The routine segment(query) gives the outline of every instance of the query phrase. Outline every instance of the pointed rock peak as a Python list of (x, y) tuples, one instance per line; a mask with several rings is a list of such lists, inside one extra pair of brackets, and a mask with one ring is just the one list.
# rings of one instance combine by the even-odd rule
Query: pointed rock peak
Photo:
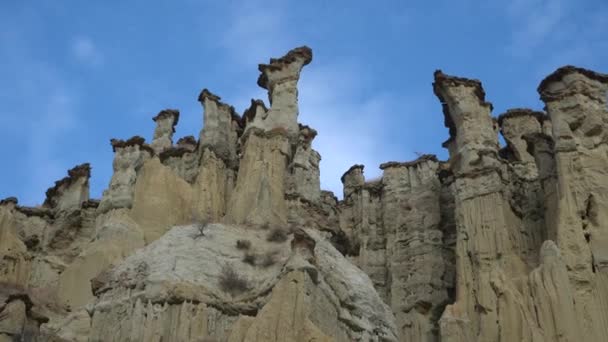
[[(312, 60), (312, 49), (306, 46), (302, 46), (291, 50), (285, 55), (277, 59), (271, 58), (268, 64), (259, 64), (258, 69), (261, 73), (257, 82), (259, 86), (265, 89), (269, 89), (269, 83), (277, 83), (284, 78), (291, 78), (294, 72), (297, 76), (303, 66), (309, 64)], [(288, 72), (277, 77), (279, 79), (273, 79), (273, 73), (279, 71), (286, 71)]]
[(177, 125), (179, 118), (180, 113), (179, 110), (175, 109), (167, 109), (160, 111), (155, 117), (151, 118), (156, 122), (156, 121), (168, 118), (174, 118), (173, 125), (173, 126)]
[(538, 122), (542, 124), (545, 120), (549, 120), (547, 114), (541, 111), (537, 111), (527, 108), (512, 108), (514, 109), (509, 109), (505, 112), (501, 114), (497, 117), (497, 122), (499, 126), (502, 126), (505, 119), (509, 119), (513, 118), (530, 116), (535, 118)]

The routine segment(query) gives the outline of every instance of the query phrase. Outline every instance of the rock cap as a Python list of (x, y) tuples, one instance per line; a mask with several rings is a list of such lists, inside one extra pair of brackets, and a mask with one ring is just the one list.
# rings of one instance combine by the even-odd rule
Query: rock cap
[(561, 67), (543, 79), (540, 83), (537, 89), (538, 93), (543, 101), (547, 101), (559, 99), (559, 97), (554, 96), (547, 91), (550, 84), (552, 83), (561, 81), (564, 77), (570, 74), (578, 73), (584, 75), (590, 79), (598, 81), (602, 83), (608, 83), (608, 74), (599, 73), (594, 71), (570, 65), (565, 66)]
[(154, 150), (147, 144), (145, 142), (145, 138), (138, 136), (133, 136), (127, 140), (113, 139), (110, 140), (113, 150), (115, 153), (117, 148), (124, 148), (130, 146), (139, 146), (143, 150), (148, 151), (151, 155), (155, 154)]
[(259, 64), (258, 69), (261, 73), (258, 79), (257, 84), (264, 89), (268, 89), (268, 77), (267, 72), (280, 70), (284, 68), (290, 64), (301, 60), (303, 66), (309, 64), (312, 60), (313, 55), (312, 53), (312, 49), (307, 46), (301, 46), (291, 50), (285, 55), (277, 59), (271, 58), (268, 64)]
[(179, 110), (175, 109), (165, 109), (161, 111), (156, 115), (156, 116), (152, 118), (155, 122), (162, 119), (167, 118), (174, 117), (173, 127), (174, 125), (175, 127), (178, 123), (180, 114)]
[(545, 112), (533, 110), (528, 108), (512, 108), (514, 109), (509, 109), (505, 112), (501, 114), (497, 117), (497, 122), (499, 126), (502, 126), (503, 120), (518, 117), (528, 116), (532, 116), (538, 120), (542, 124), (545, 120), (549, 120), (548, 116)]
[(68, 171), (68, 176), (56, 181), (54, 186), (50, 188), (46, 191), (46, 198), (42, 206), (48, 207), (52, 207), (54, 202), (55, 198), (60, 195), (59, 189), (64, 186), (68, 186), (80, 178), (84, 178), (89, 179), (91, 174), (91, 168), (89, 163), (84, 163), (74, 167)]
[(360, 164), (356, 164), (352, 166), (341, 176), (341, 182), (344, 183), (345, 179), (346, 176), (353, 171), (358, 169), (362, 171), (364, 170), (364, 165)]

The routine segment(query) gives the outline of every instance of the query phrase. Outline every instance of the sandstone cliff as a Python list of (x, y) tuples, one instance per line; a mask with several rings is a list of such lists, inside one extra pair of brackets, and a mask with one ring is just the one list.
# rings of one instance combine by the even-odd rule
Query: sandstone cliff
[[(298, 81), (303, 68), (312, 61), (312, 50), (302, 46), (259, 66), (258, 85), (268, 90), (269, 106), (255, 99), (242, 115), (205, 88), (198, 98), (203, 107), (203, 126), (198, 139), (191, 136), (172, 141), (180, 111), (167, 108), (153, 118), (156, 125), (150, 145), (141, 137), (111, 140), (114, 174), (100, 200), (89, 199), (90, 164), (78, 165), (47, 191), (47, 199), (41, 207), (21, 207), (15, 197), (0, 200), (0, 341), (568, 341), (605, 341), (608, 334), (608, 162), (608, 76), (572, 66), (562, 67), (542, 81), (538, 88), (546, 113), (517, 107), (495, 117), (480, 81), (435, 72), (433, 89), (441, 104), (449, 137), (443, 146), (449, 150), (449, 160), (441, 161), (429, 154), (410, 162), (384, 162), (380, 179), (366, 181), (363, 165), (355, 165), (343, 174), (343, 200), (320, 188), (319, 167), (321, 156), (311, 147), (317, 131), (298, 122)], [(500, 147), (498, 134), (503, 136), (507, 146)]]

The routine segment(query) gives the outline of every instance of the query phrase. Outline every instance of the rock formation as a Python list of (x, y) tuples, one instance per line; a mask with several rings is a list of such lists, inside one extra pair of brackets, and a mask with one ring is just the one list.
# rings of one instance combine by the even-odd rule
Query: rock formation
[[(203, 126), (198, 139), (191, 136), (172, 141), (180, 111), (170, 109), (159, 111), (151, 144), (137, 136), (126, 140), (112, 139), (114, 173), (100, 200), (89, 199), (90, 164), (78, 165), (48, 190), (42, 207), (22, 207), (13, 196), (0, 201), (0, 341), (223, 341), (234, 342), (277, 341), (534, 341), (605, 341), (608, 330), (608, 75), (570, 66), (561, 68), (542, 81), (538, 89), (547, 113), (517, 107), (495, 117), (480, 81), (435, 72), (433, 89), (441, 104), (449, 137), (443, 146), (449, 150), (449, 161), (427, 154), (413, 161), (383, 163), (381, 178), (365, 180), (364, 165), (354, 165), (342, 175), (343, 200), (320, 188), (319, 173), (320, 154), (311, 147), (318, 131), (299, 123), (297, 82), (304, 66), (312, 61), (312, 49), (301, 47), (259, 66), (258, 85), (268, 90), (269, 106), (255, 99), (242, 115), (205, 88), (198, 98), (203, 107)], [(500, 146), (498, 135), (503, 136), (507, 146)]]

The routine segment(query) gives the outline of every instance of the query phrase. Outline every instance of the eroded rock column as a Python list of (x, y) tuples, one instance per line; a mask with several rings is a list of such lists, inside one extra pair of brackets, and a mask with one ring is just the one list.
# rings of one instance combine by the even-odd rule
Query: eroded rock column
[(519, 240), (514, 241), (514, 246), (530, 267), (535, 267), (538, 263), (538, 255), (541, 245), (547, 238), (547, 229), (544, 218), (544, 196), (542, 183), (534, 155), (525, 138), (532, 135), (541, 134), (543, 128), (549, 120), (545, 113), (522, 108), (516, 108), (499, 115), (497, 121), (507, 146), (498, 151), (506, 167), (508, 182), (504, 192), (514, 216), (510, 216), (509, 226), (520, 227), (521, 232)]
[(179, 118), (179, 110), (167, 109), (158, 113), (153, 119), (156, 123), (153, 139), (151, 145), (150, 145), (157, 155), (172, 147), (172, 138), (175, 131), (175, 126), (177, 125)]
[(104, 190), (102, 199), (98, 209), (100, 214), (115, 208), (131, 208), (133, 199), (134, 186), (137, 179), (137, 172), (141, 167), (154, 153), (151, 147), (145, 143), (145, 139), (135, 136), (126, 141), (114, 139), (110, 141), (115, 154), (113, 164), (113, 174), (108, 189)]
[(236, 186), (232, 195), (228, 209), (227, 216), (227, 221), (239, 224), (247, 223), (254, 224), (269, 224), (284, 227), (287, 222), (287, 207), (285, 199), (285, 182), (287, 174), (287, 166), (289, 154), (289, 143), (286, 132), (282, 130), (263, 131), (256, 129), (247, 132), (244, 138), (243, 154), (240, 164)]
[(205, 88), (198, 98), (204, 108), (204, 126), (200, 136), (199, 153), (199, 165), (198, 174), (193, 187), (193, 199), (194, 203), (193, 220), (206, 220), (216, 222), (226, 214), (228, 202), (234, 186), (238, 161), (237, 151), (238, 147), (238, 138), (240, 131), (240, 118), (234, 113), (234, 108), (220, 101), (220, 97), (213, 94)]
[(307, 47), (301, 47), (292, 50), (279, 59), (271, 59), (269, 64), (259, 64), (261, 74), (257, 84), (268, 90), (271, 106), (268, 111), (261, 101), (252, 100), (252, 105), (244, 114), (242, 121), (245, 125), (243, 134), (240, 139), (241, 153), (236, 186), (231, 198), (226, 217), (228, 222), (239, 223), (267, 224), (285, 226), (287, 222), (287, 203), (285, 197), (288, 192), (290, 174), (287, 169), (290, 164), (295, 167), (307, 166), (308, 170), (302, 173), (309, 179), (300, 180), (302, 184), (297, 184), (297, 191), (310, 198), (318, 198), (317, 189), (311, 190), (311, 186), (317, 186), (314, 174), (318, 159), (312, 149), (305, 144), (299, 144), (300, 134), (315, 136), (311, 131), (302, 133), (297, 121), (298, 113), (297, 84), (302, 67), (312, 61), (312, 50)]
[(435, 74), (434, 90), (443, 106), (446, 125), (450, 130), (450, 138), (446, 144), (449, 150), (451, 168), (454, 172), (455, 212), (457, 234), (456, 253), (456, 303), (447, 306), (440, 321), (441, 341), (510, 341), (515, 340), (530, 341), (533, 337), (533, 327), (527, 323), (533, 318), (527, 310), (512, 279), (526, 274), (526, 268), (513, 243), (519, 239), (519, 229), (508, 224), (513, 214), (503, 196), (502, 166), (498, 158), (498, 143), (495, 124), (490, 115), (492, 105), (485, 101), (485, 94), (479, 81), (449, 76), (437, 70)]
[(553, 133), (557, 179), (558, 196), (556, 217), (556, 241), (568, 270), (581, 329), (573, 334), (582, 333), (581, 340), (598, 341), (608, 335), (608, 315), (606, 309), (608, 302), (608, 162), (608, 128), (608, 75), (600, 74), (584, 69), (568, 66), (559, 69), (542, 81), (538, 89), (553, 124)]
[(268, 91), (271, 108), (266, 112), (262, 112), (255, 116), (249, 124), (246, 129), (255, 127), (267, 130), (280, 127), (286, 130), (290, 138), (297, 139), (299, 132), (299, 128), (297, 120), (299, 114), (297, 85), (302, 67), (312, 62), (312, 50), (305, 46), (290, 50), (285, 56), (277, 59), (271, 58), (269, 64), (260, 64), (259, 67), (261, 74), (258, 79), (258, 85)]
[(426, 155), (415, 161), (405, 163), (391, 162), (380, 165), (383, 170), (382, 212), (384, 228), (386, 236), (386, 263), (390, 276), (389, 303), (396, 316), (397, 324), (401, 334), (401, 339), (405, 341), (437, 341), (439, 331), (437, 323), (445, 305), (449, 300), (448, 288), (453, 287), (452, 278), (448, 273), (450, 260), (446, 260), (443, 243), (444, 237), (440, 226), (441, 220), (441, 210), (440, 206), (441, 186), (438, 175), (438, 161), (434, 156)]
[(134, 137), (126, 141), (113, 139), (111, 143), (115, 154), (113, 165), (114, 172), (108, 189), (104, 191), (102, 199), (97, 210), (94, 238), (64, 271), (60, 274), (58, 282), (58, 303), (63, 307), (73, 310), (80, 309), (93, 297), (90, 285), (90, 281), (108, 266), (121, 260), (138, 248), (144, 247), (144, 233), (132, 217), (130, 210), (133, 205), (135, 186), (139, 172), (146, 161), (150, 159), (154, 152), (150, 146), (144, 143), (144, 139), (140, 137)]

